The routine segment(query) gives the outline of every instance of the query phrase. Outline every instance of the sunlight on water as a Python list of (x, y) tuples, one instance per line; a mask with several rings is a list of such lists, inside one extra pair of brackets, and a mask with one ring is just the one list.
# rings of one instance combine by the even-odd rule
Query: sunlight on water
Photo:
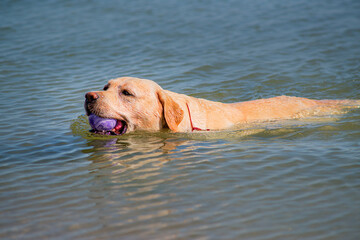
[[(323, 127), (324, 124), (331, 123), (338, 121), (340, 116), (349, 112), (341, 110), (341, 112), (338, 111), (332, 112), (338, 115), (331, 115), (311, 117), (299, 119), (270, 121), (241, 124), (237, 125), (230, 129), (219, 131), (197, 131), (185, 133), (173, 133), (168, 130), (163, 130), (159, 132), (153, 132), (141, 131), (131, 132), (121, 136), (107, 136), (89, 132), (91, 128), (88, 122), (88, 117), (85, 115), (81, 115), (76, 119), (73, 120), (70, 127), (74, 136), (80, 136), (86, 139), (104, 139), (102, 140), (111, 139), (125, 138), (128, 136), (136, 137), (151, 136), (163, 138), (182, 138), (196, 140), (211, 140), (222, 139), (226, 140), (237, 139), (245, 139), (246, 137), (257, 136), (280, 136), (285, 135), (288, 133), (292, 133), (305, 128), (312, 128)], [(312, 113), (308, 115), (314, 115)]]
[(244, 137), (258, 133), (263, 131), (266, 129), (257, 129), (253, 128), (253, 125), (242, 126), (243, 128), (239, 130), (212, 131), (197, 131), (190, 133), (172, 133), (169, 131), (164, 130), (160, 132), (132, 132), (125, 135), (119, 136), (107, 136), (101, 135), (94, 133), (89, 132), (90, 128), (87, 117), (86, 115), (82, 115), (73, 121), (71, 125), (71, 129), (73, 134), (79, 136), (89, 139), (104, 139), (123, 138), (128, 135), (135, 136), (142, 136), (147, 135), (160, 137), (165, 138), (169, 137), (195, 139), (199, 140), (222, 139), (227, 139), (236, 137), (239, 138)]

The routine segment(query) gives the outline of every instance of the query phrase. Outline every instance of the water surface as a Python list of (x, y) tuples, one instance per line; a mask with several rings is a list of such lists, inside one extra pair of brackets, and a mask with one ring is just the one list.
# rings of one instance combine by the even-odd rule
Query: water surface
[(2, 96), (0, 106), (0, 236), (4, 239), (358, 239), (360, 232), (360, 110), (356, 109), (345, 114), (314, 119), (267, 124), (234, 131), (183, 134), (161, 133), (135, 133), (118, 137), (97, 136), (90, 133), (83, 107), (84, 93), (101, 89), (109, 79), (122, 76), (131, 76), (152, 79), (168, 90), (217, 101), (232, 102), (284, 95), (289, 95), (319, 99), (360, 99), (360, 2), (355, 0), (293, 1), (161, 1), (45, 1), (5, 1), (0, 2), (0, 79)]

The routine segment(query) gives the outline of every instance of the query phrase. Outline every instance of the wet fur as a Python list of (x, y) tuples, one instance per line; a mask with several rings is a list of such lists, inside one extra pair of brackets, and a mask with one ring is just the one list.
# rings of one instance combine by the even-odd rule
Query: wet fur
[[(230, 128), (238, 124), (273, 120), (302, 118), (312, 116), (339, 113), (344, 109), (358, 107), (360, 106), (360, 100), (318, 100), (296, 97), (285, 96), (234, 103), (222, 103), (193, 97), (164, 90), (157, 84), (150, 80), (128, 77), (114, 79), (109, 81), (104, 90), (95, 92), (100, 98), (91, 103), (85, 102), (85, 108), (88, 114), (93, 113), (101, 117), (108, 118), (112, 118), (125, 121), (128, 126), (128, 132), (137, 130), (156, 131), (167, 128), (175, 132), (188, 132), (198, 129), (220, 130)], [(124, 90), (128, 91), (132, 95), (124, 95)]]

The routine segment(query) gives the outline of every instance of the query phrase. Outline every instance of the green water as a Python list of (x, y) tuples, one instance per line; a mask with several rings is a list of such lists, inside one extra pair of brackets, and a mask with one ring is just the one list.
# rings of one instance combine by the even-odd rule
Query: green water
[(1, 86), (0, 119), (0, 239), (358, 239), (360, 232), (360, 113), (358, 108), (344, 114), (311, 119), (266, 123), (229, 131), (177, 134), (164, 131), (157, 133), (138, 132), (118, 137), (98, 136), (90, 133), (83, 106), (85, 92), (101, 90), (109, 79), (122, 76), (131, 76), (152, 79), (168, 90), (217, 101), (234, 102), (283, 95), (289, 95), (319, 99), (360, 99), (360, 2), (355, 0), (335, 1), (261, 1), (114, 1), (5, 1), (0, 2), (0, 80)]

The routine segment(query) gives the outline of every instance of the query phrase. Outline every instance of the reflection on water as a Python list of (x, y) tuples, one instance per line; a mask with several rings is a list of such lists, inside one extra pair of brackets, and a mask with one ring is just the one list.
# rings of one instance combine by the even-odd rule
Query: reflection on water
[[(99, 236), (107, 236), (104, 231), (112, 231), (115, 235), (127, 236), (136, 235), (142, 238), (153, 236), (164, 238), (197, 238), (220, 225), (231, 223), (237, 225), (236, 236), (231, 235), (231, 227), (226, 227), (229, 238), (255, 238), (266, 235), (274, 234), (272, 238), (277, 239), (277, 232), (299, 235), (304, 231), (319, 226), (334, 226), (343, 219), (350, 219), (351, 208), (344, 207), (341, 213), (335, 209), (348, 201), (333, 202), (341, 195), (354, 194), (354, 189), (345, 187), (347, 181), (354, 182), (357, 166), (349, 159), (339, 163), (335, 160), (344, 155), (343, 150), (350, 147), (340, 143), (336, 146), (327, 146), (326, 141), (309, 144), (305, 141), (296, 143), (286, 140), (300, 138), (310, 140), (307, 136), (314, 137), (314, 131), (326, 134), (336, 132), (341, 122), (327, 120), (327, 126), (324, 121), (292, 124), (282, 128), (278, 124), (268, 125), (268, 129), (255, 132), (251, 135), (241, 136), (241, 148), (239, 144), (239, 138), (228, 139), (220, 138), (194, 137), (195, 134), (179, 135), (167, 133), (151, 134), (132, 134), (116, 137), (90, 138), (87, 142), (88, 148), (83, 152), (89, 155), (88, 159), (90, 163), (87, 168), (93, 179), (88, 191), (89, 198), (97, 200), (97, 209), (107, 209), (111, 206), (111, 211), (95, 213), (101, 217), (98, 221), (112, 225), (90, 232)], [(319, 147), (328, 149), (320, 160), (315, 153)], [(290, 223), (284, 216), (294, 219)], [(310, 236), (315, 236), (317, 232), (309, 232)], [(225, 232), (218, 230), (219, 237)], [(177, 229), (188, 229), (184, 233)], [(317, 218), (319, 213), (324, 218)], [(271, 215), (275, 211), (278, 215)]]

